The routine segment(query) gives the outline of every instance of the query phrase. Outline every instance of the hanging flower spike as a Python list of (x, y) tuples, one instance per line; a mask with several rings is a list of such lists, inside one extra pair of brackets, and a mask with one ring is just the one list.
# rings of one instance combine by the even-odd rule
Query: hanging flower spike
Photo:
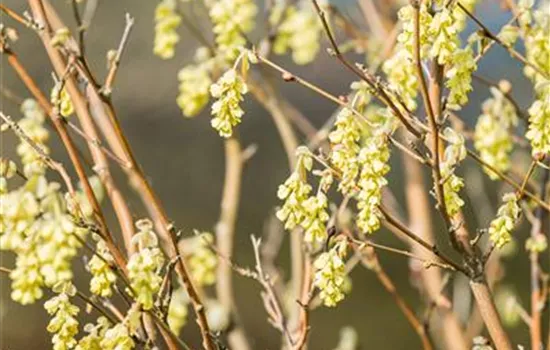
[(144, 310), (148, 310), (152, 308), (154, 303), (154, 299), (162, 283), (162, 277), (158, 274), (164, 263), (164, 257), (158, 246), (158, 240), (156, 235), (152, 228), (152, 223), (146, 219), (136, 221), (136, 226), (139, 231), (132, 239), (133, 243), (138, 245), (139, 250), (135, 253), (131, 255), (127, 265), (131, 288), (137, 302), (141, 304)]
[(97, 243), (97, 254), (94, 254), (88, 263), (89, 272), (93, 275), (90, 281), (90, 291), (94, 294), (103, 297), (110, 297), (112, 294), (112, 286), (116, 281), (116, 275), (109, 265), (113, 260), (112, 256), (109, 252), (104, 241), (100, 237)]
[(244, 113), (243, 109), (239, 105), (243, 99), (242, 95), (246, 94), (248, 90), (244, 81), (237, 73), (235, 69), (230, 69), (214, 84), (210, 88), (210, 92), (213, 97), (217, 99), (212, 106), (212, 114), (214, 117), (211, 121), (212, 127), (218, 131), (221, 137), (229, 138), (233, 132), (233, 127), (239, 124)]
[(60, 293), (46, 302), (44, 306), (49, 315), (55, 316), (50, 321), (47, 327), (48, 332), (53, 333), (52, 341), (54, 350), (59, 350), (72, 349), (77, 344), (75, 337), (78, 333), (78, 326), (79, 324), (76, 317), (80, 310), (76, 306), (71, 304), (69, 298), (76, 294), (76, 289), (71, 283), (63, 283), (55, 286), (54, 292)]
[(326, 252), (321, 253), (314, 263), (315, 274), (313, 284), (317, 288), (321, 291), (319, 295), (325, 306), (329, 307), (333, 307), (343, 300), (345, 296), (344, 292), (346, 276), (345, 267), (345, 263), (343, 259), (345, 256), (345, 251), (339, 246), (346, 243), (339, 242), (337, 245)]
[(168, 59), (173, 58), (175, 51), (175, 46), (179, 41), (179, 37), (177, 30), (182, 21), (181, 16), (176, 13), (176, 0), (162, 0), (157, 6), (155, 10), (155, 32), (153, 53), (163, 59)]
[(207, 65), (201, 64), (196, 65), (189, 65), (180, 70), (178, 74), (179, 86), (179, 94), (177, 98), (177, 103), (185, 117), (192, 117), (200, 113), (209, 100), (209, 90), (212, 83)]
[(290, 49), (292, 52), (292, 58), (296, 64), (303, 65), (310, 63), (314, 60), (320, 48), (320, 35), (322, 30), (322, 26), (316, 14), (310, 9), (305, 7), (299, 9), (293, 5), (287, 7), (284, 17), (278, 27), (277, 35), (273, 44), (273, 49), (275, 53), (280, 55), (284, 54)]
[(330, 187), (333, 180), (331, 170), (327, 169), (316, 174), (321, 176), (320, 183), (316, 195), (309, 197), (303, 204), (305, 212), (304, 218), (300, 225), (304, 230), (304, 241), (315, 247), (321, 246), (327, 240), (327, 233), (326, 224), (330, 218), (327, 210), (328, 204), (328, 200), (326, 193)]
[(214, 284), (216, 279), (216, 270), (218, 262), (217, 255), (209, 248), (214, 242), (214, 237), (211, 233), (207, 232), (200, 233), (196, 232), (197, 236), (193, 239), (193, 247), (190, 255), (187, 259), (189, 268), (193, 281), (199, 286), (205, 286)]
[(71, 100), (69, 93), (67, 91), (65, 85), (59, 92), (59, 87), (57, 83), (52, 90), (51, 95), (51, 104), (59, 108), (59, 114), (64, 117), (68, 117), (74, 113), (74, 107)]
[(127, 326), (122, 323), (118, 323), (113, 327), (107, 330), (100, 344), (102, 350), (129, 350), (134, 349), (135, 343), (132, 338), (129, 330)]
[(359, 143), (361, 136), (361, 129), (359, 124), (352, 112), (347, 108), (343, 108), (339, 113), (336, 119), (335, 128), (328, 136), (332, 146), (331, 147), (330, 159), (335, 168), (341, 172), (341, 178), (337, 189), (344, 194), (349, 194), (355, 190), (356, 186), (356, 180), (359, 173), (360, 166), (358, 160), (358, 156), (360, 149)]
[(239, 52), (239, 48), (246, 44), (246, 40), (243, 34), (249, 33), (254, 27), (254, 21), (257, 11), (257, 5), (251, 0), (213, 0), (210, 8), (209, 15), (214, 26), (213, 29), (215, 36), (217, 47), (225, 58), (229, 61), (233, 61), (237, 56)]
[(494, 245), (498, 248), (501, 248), (511, 240), (511, 233), (518, 221), (521, 213), (521, 209), (518, 204), (518, 198), (516, 194), (512, 193), (507, 193), (502, 197), (503, 205), (498, 210), (496, 218), (490, 223), (489, 232), (489, 238)]
[(441, 65), (445, 65), (451, 62), (451, 58), (458, 48), (459, 42), (458, 33), (458, 29), (455, 25), (455, 21), (452, 15), (451, 10), (445, 7), (443, 9), (435, 14), (432, 21), (430, 22), (429, 33), (430, 38), (434, 38), (429, 51), (429, 57), (437, 59), (437, 63)]
[(304, 220), (306, 213), (304, 203), (307, 199), (312, 189), (308, 183), (306, 178), (307, 174), (312, 168), (312, 158), (307, 147), (302, 146), (297, 149), (297, 164), (295, 169), (288, 179), (278, 189), (277, 195), (279, 199), (284, 201), (283, 205), (276, 213), (277, 218), (281, 221), (285, 223), (284, 227), (288, 230), (292, 230)]
[[(510, 154), (513, 148), (512, 132), (511, 128), (517, 124), (517, 116), (515, 108), (499, 89), (491, 89), (493, 97), (486, 100), (482, 105), (483, 114), (479, 117), (475, 128), (474, 139), (474, 146), (479, 153), (482, 160), (503, 173), (510, 168)], [(493, 181), (499, 178), (497, 174), (483, 166), (484, 170)]]
[(463, 136), (455, 131), (451, 128), (446, 128), (443, 133), (447, 140), (448, 144), (444, 152), (444, 156), (440, 166), (441, 177), (444, 181), (443, 185), (444, 199), (448, 215), (452, 217), (459, 213), (460, 209), (464, 204), (458, 193), (464, 186), (464, 181), (454, 173), (455, 168), (466, 156), (467, 152), (465, 146), (465, 141)]
[(536, 90), (537, 98), (528, 110), (529, 116), (529, 123), (528, 130), (525, 137), (530, 140), (532, 148), (532, 155), (536, 157), (541, 154), (546, 155), (550, 154), (550, 83), (546, 82), (538, 85)]
[(12, 281), (11, 290), (12, 288), (11, 298), (15, 301), (23, 305), (32, 304), (43, 296), (42, 286), (44, 285), (43, 277), (40, 273), (40, 266), (38, 258), (36, 254), (36, 248), (33, 242), (26, 241), (19, 246), (15, 269), (11, 271), (10, 278)]
[(185, 289), (181, 287), (173, 291), (168, 311), (167, 321), (170, 328), (174, 334), (179, 335), (187, 320), (188, 311), (189, 297)]
[(387, 184), (387, 180), (383, 177), (389, 172), (390, 168), (387, 163), (390, 157), (390, 153), (385, 134), (379, 134), (367, 139), (359, 154), (358, 160), (361, 166), (361, 172), (358, 182), (359, 192), (357, 196), (357, 206), (359, 211), (356, 222), (359, 229), (365, 233), (372, 233), (379, 229), (381, 214), (379, 208), (382, 197), (382, 188)]
[(450, 60), (451, 68), (445, 72), (446, 80), (445, 85), (449, 90), (447, 105), (449, 109), (458, 110), (468, 102), (468, 94), (473, 89), (471, 84), (472, 78), (472, 74), (477, 68), (472, 50), (469, 46), (463, 49), (457, 49), (453, 51)]
[(110, 326), (110, 324), (107, 318), (102, 316), (97, 319), (96, 324), (89, 323), (85, 325), (83, 330), (88, 334), (79, 340), (77, 346), (76, 344), (75, 350), (102, 350), (101, 346), (101, 342), (104, 337), (107, 330)]

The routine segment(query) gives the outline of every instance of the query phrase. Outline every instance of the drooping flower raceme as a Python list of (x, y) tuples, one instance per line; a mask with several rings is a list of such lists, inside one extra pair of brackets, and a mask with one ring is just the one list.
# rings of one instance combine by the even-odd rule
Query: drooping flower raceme
[(511, 233), (518, 221), (521, 213), (521, 209), (518, 204), (518, 198), (516, 194), (512, 193), (507, 193), (502, 197), (503, 205), (498, 209), (497, 216), (490, 224), (489, 231), (489, 238), (494, 245), (498, 248), (502, 248), (507, 243), (511, 240)]
[(444, 182), (443, 185), (444, 199), (447, 212), (451, 218), (458, 214), (465, 202), (459, 197), (459, 192), (464, 186), (464, 180), (454, 173), (455, 168), (466, 156), (465, 142), (463, 136), (450, 128), (446, 128), (444, 131), (444, 135), (447, 139), (448, 143), (444, 153), (444, 157), (440, 165), (440, 169), (441, 177)]
[(535, 156), (539, 154), (550, 154), (550, 83), (546, 82), (538, 84), (536, 91), (537, 98), (529, 108), (528, 110), (529, 116), (529, 123), (528, 130), (525, 137), (530, 140), (532, 148), (532, 154)]
[[(179, 86), (179, 93), (177, 99), (177, 103), (185, 117), (192, 117), (198, 114), (208, 102), (209, 98), (209, 91), (212, 81), (210, 77), (212, 66), (210, 57), (197, 57), (197, 63), (188, 65), (181, 69), (178, 74)], [(196, 52), (204, 51), (205, 48), (201, 48)]]
[(330, 156), (331, 163), (341, 172), (341, 177), (339, 182), (338, 189), (344, 194), (348, 194), (355, 190), (357, 176), (359, 175), (360, 167), (358, 156), (360, 150), (359, 141), (361, 137), (361, 130), (360, 125), (353, 113), (347, 108), (343, 108), (339, 113), (335, 122), (335, 129), (328, 135), (332, 146)]
[(105, 335), (106, 330), (111, 326), (107, 318), (102, 316), (97, 319), (96, 324), (90, 323), (86, 324), (83, 328), (84, 332), (87, 334), (79, 340), (77, 346), (76, 344), (75, 350), (102, 350), (101, 346), (101, 342)]
[(429, 57), (436, 59), (438, 64), (443, 65), (451, 63), (452, 57), (459, 45), (458, 30), (455, 24), (455, 21), (452, 15), (452, 10), (446, 7), (445, 7), (434, 15), (433, 19), (430, 23), (429, 30), (429, 36), (432, 41), (429, 53)]
[(177, 4), (176, 0), (162, 0), (157, 6), (155, 10), (155, 29), (154, 46), (153, 50), (154, 54), (163, 59), (168, 59), (173, 58), (175, 51), (175, 46), (180, 39), (177, 30), (182, 20), (180, 15), (176, 11)]
[(110, 297), (112, 294), (112, 286), (116, 281), (116, 275), (109, 264), (114, 261), (106, 246), (106, 244), (102, 239), (98, 237), (97, 246), (96, 248), (97, 254), (94, 254), (88, 263), (88, 269), (92, 276), (90, 283), (90, 291), (94, 294), (103, 297)]
[(243, 34), (249, 33), (254, 27), (254, 21), (257, 11), (257, 7), (254, 1), (250, 0), (213, 0), (210, 5), (209, 16), (214, 26), (213, 29), (218, 50), (225, 56), (227, 60), (232, 61), (237, 57), (240, 47), (245, 46), (246, 40)]
[(138, 251), (130, 256), (127, 266), (130, 283), (135, 300), (141, 304), (144, 310), (150, 310), (153, 306), (155, 297), (160, 288), (162, 282), (162, 278), (159, 274), (164, 262), (164, 257), (158, 246), (158, 239), (152, 227), (152, 223), (147, 219), (136, 221), (136, 226), (139, 231), (132, 239), (132, 243), (138, 245)]
[(48, 332), (53, 333), (52, 342), (54, 350), (59, 350), (72, 349), (77, 343), (75, 337), (78, 333), (78, 327), (79, 323), (76, 317), (78, 315), (79, 311), (78, 307), (72, 304), (68, 299), (76, 294), (76, 289), (71, 283), (64, 283), (57, 285), (54, 289), (58, 294), (46, 302), (44, 306), (49, 315), (53, 316), (47, 327)]
[(322, 26), (316, 14), (308, 7), (297, 8), (297, 6), (288, 6), (278, 27), (277, 35), (273, 44), (273, 49), (275, 53), (280, 55), (284, 54), (290, 49), (292, 52), (292, 57), (295, 63), (302, 65), (308, 64), (314, 60), (320, 48), (320, 35), (322, 30)]
[(70, 98), (70, 96), (65, 86), (60, 91), (57, 83), (52, 90), (51, 95), (51, 104), (59, 108), (59, 114), (64, 117), (67, 117), (74, 113), (74, 107)]
[(313, 283), (313, 285), (321, 291), (319, 295), (325, 306), (329, 307), (333, 307), (343, 300), (345, 295), (344, 293), (346, 276), (344, 259), (345, 255), (345, 249), (340, 249), (340, 243), (328, 251), (320, 254), (316, 259), (314, 263), (315, 274)]
[(279, 199), (284, 201), (283, 205), (276, 213), (277, 218), (281, 221), (285, 223), (285, 229), (290, 230), (301, 224), (307, 214), (304, 204), (313, 188), (307, 183), (307, 172), (312, 169), (312, 159), (306, 147), (300, 147), (297, 151), (297, 164), (295, 169), (290, 176), (278, 189), (277, 195)]
[(239, 124), (244, 113), (240, 105), (243, 99), (242, 96), (248, 92), (247, 86), (242, 78), (238, 74), (235, 69), (230, 69), (222, 75), (216, 83), (211, 85), (210, 90), (211, 96), (217, 99), (212, 106), (212, 115), (214, 116), (211, 122), (212, 127), (217, 130), (222, 137), (230, 137), (233, 132), (233, 127)]
[(320, 183), (316, 194), (311, 196), (306, 200), (303, 203), (305, 214), (304, 218), (300, 224), (304, 231), (304, 241), (315, 247), (322, 245), (327, 240), (327, 233), (326, 224), (329, 219), (329, 215), (327, 211), (328, 205), (328, 199), (326, 193), (330, 187), (333, 181), (332, 173), (329, 169), (325, 169), (325, 171), (318, 173), (321, 177)]
[(217, 257), (210, 247), (214, 242), (214, 238), (212, 234), (208, 232), (197, 233), (197, 235), (189, 244), (189, 255), (186, 256), (187, 264), (193, 280), (197, 286), (204, 286), (211, 285), (215, 282), (216, 276), (216, 270), (218, 262)]
[(357, 183), (359, 190), (357, 197), (357, 203), (358, 211), (356, 223), (359, 229), (365, 233), (371, 233), (379, 229), (381, 214), (379, 208), (382, 198), (382, 188), (387, 185), (387, 181), (384, 177), (389, 170), (388, 162), (390, 155), (390, 151), (387, 142), (387, 137), (383, 134), (374, 135), (366, 140), (364, 145), (361, 149), (358, 158), (361, 168), (359, 179)]
[[(474, 146), (479, 153), (482, 160), (503, 173), (510, 168), (510, 153), (513, 147), (512, 133), (512, 129), (517, 123), (517, 116), (515, 108), (499, 89), (493, 88), (491, 91), (493, 96), (485, 101), (482, 105), (483, 114), (479, 117), (475, 128), (474, 139)], [(484, 170), (493, 181), (499, 178), (494, 172), (484, 167)]]
[(187, 321), (189, 297), (185, 289), (181, 287), (172, 292), (171, 298), (168, 311), (167, 321), (170, 328), (176, 335), (180, 334), (181, 330)]
[(474, 58), (473, 51), (468, 45), (466, 48), (460, 49), (456, 49), (452, 53), (450, 58), (451, 68), (445, 72), (446, 81), (445, 86), (449, 89), (448, 102), (447, 106), (450, 109), (458, 110), (459, 109), (468, 102), (468, 94), (473, 89), (471, 84), (472, 74), (477, 67)]

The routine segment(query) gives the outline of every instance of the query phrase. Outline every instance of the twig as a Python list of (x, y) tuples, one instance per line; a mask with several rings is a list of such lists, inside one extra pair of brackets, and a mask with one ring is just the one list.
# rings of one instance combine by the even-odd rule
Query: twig
[(127, 12), (125, 16), (125, 21), (126, 25), (120, 42), (117, 50), (114, 57), (110, 62), (110, 66), (108, 74), (104, 84), (101, 91), (106, 96), (110, 96), (112, 92), (113, 84), (120, 64), (121, 58), (128, 41), (131, 30), (134, 24), (134, 19)]

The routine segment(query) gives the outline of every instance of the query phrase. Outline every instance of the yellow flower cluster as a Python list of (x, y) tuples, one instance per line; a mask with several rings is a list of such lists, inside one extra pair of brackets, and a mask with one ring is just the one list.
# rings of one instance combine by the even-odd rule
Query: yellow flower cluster
[(452, 53), (450, 58), (451, 68), (445, 72), (445, 76), (447, 79), (445, 85), (449, 90), (449, 94), (447, 100), (447, 107), (450, 109), (458, 110), (468, 102), (468, 94), (473, 89), (471, 84), (472, 78), (472, 74), (477, 68), (477, 64), (475, 63), (473, 51), (469, 46), (462, 49), (455, 49)]
[(136, 222), (136, 226), (139, 232), (132, 238), (132, 243), (138, 245), (138, 251), (130, 256), (127, 266), (130, 283), (135, 300), (140, 304), (144, 310), (148, 310), (153, 307), (155, 297), (160, 288), (162, 282), (162, 278), (159, 274), (164, 262), (164, 257), (161, 251), (158, 247), (158, 239), (153, 229), (151, 221), (147, 219), (143, 219)]
[(543, 154), (550, 155), (550, 86), (549, 82), (539, 83), (536, 87), (536, 99), (532, 105), (528, 108), (529, 118), (529, 123), (528, 130), (525, 137), (530, 140), (532, 148), (532, 155)]
[(545, 235), (541, 233), (537, 234), (533, 237), (529, 237), (526, 241), (525, 246), (526, 250), (530, 252), (541, 253), (545, 251), (548, 247), (548, 243), (547, 239)]
[(100, 342), (100, 350), (133, 350), (136, 346), (133, 337), (141, 326), (141, 319), (142, 313), (140, 310), (140, 305), (134, 303), (123, 320), (119, 323), (118, 323), (104, 331), (104, 334)]
[[(98, 238), (96, 249), (97, 254), (93, 255), (87, 266), (89, 271), (92, 275), (90, 282), (90, 291), (94, 294), (103, 297), (110, 297), (112, 294), (112, 286), (116, 281), (116, 275), (108, 264), (114, 261), (106, 246), (106, 243), (100, 238)], [(101, 257), (97, 256), (98, 253)]]
[(60, 116), (67, 117), (74, 113), (74, 107), (71, 100), (69, 93), (67, 91), (66, 87), (63, 87), (59, 92), (59, 86), (56, 84), (52, 90), (51, 95), (51, 101), (52, 105), (58, 108)]
[(304, 230), (304, 241), (315, 247), (322, 245), (327, 240), (327, 234), (326, 223), (329, 219), (329, 215), (327, 211), (328, 205), (328, 200), (326, 193), (330, 187), (333, 181), (331, 170), (327, 169), (319, 174), (322, 177), (316, 194), (311, 196), (303, 202), (303, 206), (306, 213), (303, 220), (300, 224)]
[(100, 342), (100, 348), (103, 350), (133, 350), (136, 344), (132, 338), (129, 328), (123, 323), (118, 323), (113, 327), (106, 330), (103, 338)]
[(44, 307), (49, 315), (54, 316), (48, 324), (47, 328), (48, 332), (53, 333), (52, 341), (54, 350), (64, 350), (74, 348), (77, 343), (75, 337), (78, 333), (78, 327), (79, 323), (76, 317), (78, 315), (79, 311), (78, 307), (71, 304), (69, 298), (76, 294), (76, 289), (71, 283), (63, 283), (55, 287), (54, 290), (58, 295), (45, 302)]
[(429, 57), (437, 59), (437, 63), (441, 65), (446, 65), (451, 63), (453, 55), (459, 46), (458, 29), (455, 24), (456, 22), (452, 14), (452, 10), (446, 7), (445, 7), (434, 15), (433, 19), (430, 23), (429, 30), (429, 36), (431, 40), (429, 53)]
[(379, 208), (382, 198), (382, 188), (387, 185), (387, 181), (384, 177), (390, 169), (387, 163), (390, 156), (390, 150), (387, 143), (387, 137), (383, 134), (379, 134), (368, 138), (359, 153), (358, 160), (361, 166), (361, 171), (358, 182), (359, 192), (357, 195), (357, 201), (358, 213), (356, 222), (359, 229), (365, 233), (371, 233), (379, 229), (381, 215)]
[(316, 14), (308, 7), (299, 8), (292, 6), (288, 6), (279, 25), (276, 38), (273, 45), (273, 49), (275, 53), (280, 55), (284, 54), (290, 49), (292, 52), (292, 57), (295, 63), (302, 65), (308, 64), (314, 60), (320, 48), (320, 35), (322, 30), (322, 26)]
[(314, 262), (314, 267), (315, 271), (313, 285), (321, 291), (319, 295), (325, 306), (329, 307), (333, 307), (343, 300), (345, 295), (344, 292), (346, 281), (346, 275), (344, 258), (345, 256), (345, 246), (342, 250), (342, 245), (339, 241), (337, 245), (326, 252), (321, 253)]
[[(544, 2), (541, 2), (541, 8), (536, 10), (528, 10), (528, 12), (533, 13), (532, 20), (524, 29), (525, 34), (524, 39), (526, 58), (528, 61), (547, 74), (550, 74), (550, 41), (548, 37), (548, 29), (550, 25), (550, 13), (548, 12), (548, 8), (544, 8)], [(540, 83), (548, 83), (546, 78), (536, 71), (533, 67), (526, 65), (525, 68), (525, 73), (535, 84)]]
[[(478, 151), (482, 160), (502, 172), (507, 171), (510, 167), (510, 160), (509, 156), (513, 146), (513, 142), (511, 132), (511, 128), (517, 124), (517, 116), (515, 108), (510, 101), (506, 98), (501, 90), (492, 87), (491, 91), (493, 96), (485, 101), (482, 106), (483, 114), (479, 117), (475, 128), (474, 139), (474, 146)], [(483, 168), (484, 170), (492, 180), (499, 179), (497, 175), (489, 169)]]
[(464, 180), (454, 173), (455, 168), (466, 156), (465, 142), (463, 136), (450, 128), (446, 128), (443, 133), (448, 143), (444, 153), (444, 158), (440, 165), (441, 176), (444, 181), (443, 188), (445, 205), (449, 216), (452, 217), (456, 215), (464, 204), (458, 193), (464, 186)]
[(9, 274), (12, 281), (12, 299), (23, 304), (32, 303), (42, 296), (41, 286), (53, 286), (60, 282), (72, 280), (71, 261), (77, 254), (77, 250), (81, 245), (78, 238), (83, 239), (88, 230), (77, 227), (73, 222), (59, 184), (47, 181), (42, 157), (33, 147), (39, 147), (44, 155), (50, 152), (44, 143), (48, 138), (48, 133), (44, 126), (44, 114), (33, 100), (27, 100), (21, 105), (24, 116), (18, 123), (18, 127), (33, 142), (33, 146), (29, 145), (26, 140), (22, 140), (16, 150), (21, 159), (26, 180), (21, 186), (11, 191), (5, 191), (0, 194), (0, 220), (2, 229), (0, 233), (0, 249), (12, 251), (17, 254), (15, 269)]
[(107, 318), (102, 316), (97, 319), (96, 324), (89, 323), (84, 326), (83, 331), (88, 334), (79, 340), (77, 346), (76, 344), (75, 350), (102, 350), (101, 345), (101, 341), (104, 337), (106, 332), (110, 325), (110, 324)]
[(285, 183), (280, 185), (278, 189), (277, 195), (279, 199), (284, 201), (283, 205), (276, 213), (277, 218), (281, 221), (285, 223), (284, 228), (291, 230), (302, 223), (307, 213), (304, 207), (304, 203), (312, 190), (311, 186), (307, 182), (307, 172), (312, 169), (312, 159), (308, 149), (302, 146), (297, 151), (297, 163), (295, 169)]
[(217, 99), (212, 106), (212, 114), (214, 117), (211, 121), (212, 127), (218, 131), (221, 136), (226, 138), (231, 136), (233, 132), (233, 127), (239, 124), (244, 113), (243, 109), (239, 106), (243, 99), (242, 95), (247, 93), (248, 89), (243, 79), (238, 74), (235, 69), (230, 69), (222, 75), (218, 81), (210, 86), (210, 90), (211, 96)]
[(331, 148), (330, 159), (335, 168), (341, 172), (341, 176), (338, 187), (338, 190), (345, 194), (350, 194), (355, 190), (356, 184), (356, 179), (359, 174), (360, 166), (358, 160), (358, 156), (360, 149), (359, 142), (361, 138), (361, 126), (349, 108), (343, 108), (337, 116), (335, 123), (335, 130), (328, 135), (332, 146)]
[(518, 204), (518, 198), (516, 194), (512, 193), (507, 193), (502, 197), (503, 205), (498, 210), (496, 218), (491, 221), (488, 233), (489, 233), (489, 238), (494, 245), (498, 248), (502, 248), (507, 243), (511, 240), (511, 233), (518, 221), (521, 213), (521, 209)]
[(214, 26), (213, 29), (215, 36), (217, 47), (225, 58), (230, 61), (234, 60), (237, 56), (240, 48), (246, 44), (246, 40), (243, 34), (249, 33), (254, 27), (254, 22), (257, 11), (257, 6), (253, 0), (213, 0), (210, 7), (209, 14), (211, 20)]
[(155, 10), (155, 29), (154, 46), (153, 50), (154, 54), (163, 59), (168, 59), (173, 58), (175, 51), (175, 46), (179, 41), (180, 38), (177, 30), (182, 20), (180, 15), (176, 11), (177, 4), (175, 0), (162, 0), (157, 6)]
[(173, 291), (170, 302), (168, 311), (167, 322), (170, 328), (174, 334), (179, 335), (182, 329), (185, 325), (187, 321), (189, 298), (187, 293), (184, 288), (181, 287)]
[(399, 44), (393, 55), (383, 63), (382, 69), (386, 75), (391, 88), (396, 95), (400, 96), (407, 108), (412, 111), (416, 110), (417, 106), (416, 98), (418, 94), (418, 80), (413, 59), (409, 52), (400, 45)]
[(196, 56), (196, 64), (192, 64), (188, 65), (179, 71), (178, 75), (179, 85), (179, 93), (176, 101), (182, 112), (185, 117), (192, 117), (200, 113), (209, 100), (209, 90), (212, 83), (210, 75), (212, 68), (212, 60), (209, 56), (208, 49), (204, 48), (198, 48)]
[(197, 235), (190, 244), (190, 255), (186, 257), (187, 262), (193, 281), (199, 286), (205, 286), (214, 284), (216, 277), (217, 257), (210, 247), (214, 242), (214, 238), (212, 234), (207, 232), (199, 233), (197, 231)]

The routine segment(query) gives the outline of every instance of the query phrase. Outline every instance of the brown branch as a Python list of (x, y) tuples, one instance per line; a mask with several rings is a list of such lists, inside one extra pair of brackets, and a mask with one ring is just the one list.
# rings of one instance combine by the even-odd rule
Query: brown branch
[(126, 25), (120, 42), (117, 50), (113, 59), (109, 62), (110, 66), (107, 77), (104, 84), (102, 88), (102, 92), (106, 97), (111, 95), (114, 82), (120, 63), (122, 55), (127, 44), (131, 30), (134, 24), (134, 19), (127, 13), (125, 17)]
[(217, 270), (216, 287), (216, 293), (220, 302), (228, 313), (232, 314), (233, 324), (227, 335), (229, 346), (236, 349), (250, 349), (244, 329), (240, 321), (234, 297), (232, 266), (230, 262), (233, 256), (233, 247), (235, 239), (235, 228), (237, 217), (237, 213), (239, 205), (243, 163), (241, 148), (238, 140), (234, 137), (226, 140), (224, 144), (225, 150), (225, 177), (221, 205), (220, 218), (215, 228), (216, 234), (217, 249), (224, 259), (220, 259)]
[(377, 278), (382, 285), (391, 296), (409, 323), (413, 328), (419, 337), (422, 343), (423, 349), (428, 350), (433, 349), (432, 343), (422, 324), (410, 306), (401, 295), (391, 279), (383, 269), (373, 248), (367, 248), (365, 252), (361, 254), (362, 258), (362, 264), (368, 269), (374, 272)]

